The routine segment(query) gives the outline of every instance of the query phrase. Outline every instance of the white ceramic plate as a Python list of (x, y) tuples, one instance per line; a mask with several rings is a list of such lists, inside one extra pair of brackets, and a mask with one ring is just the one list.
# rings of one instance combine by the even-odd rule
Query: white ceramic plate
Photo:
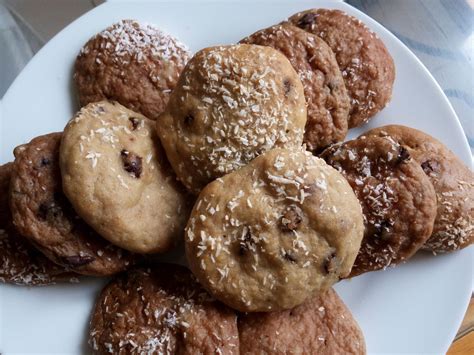
[[(119, 19), (132, 18), (153, 23), (178, 37), (195, 51), (206, 46), (231, 43), (259, 29), (276, 23), (298, 11), (314, 7), (340, 8), (362, 20), (382, 38), (395, 60), (397, 75), (391, 104), (366, 126), (350, 132), (350, 138), (370, 128), (391, 123), (398, 123), (418, 128), (438, 138), (451, 148), (466, 164), (471, 165), (470, 150), (458, 120), (448, 101), (433, 78), (415, 56), (391, 34), (373, 20), (346, 4), (329, 1), (252, 1), (244, 2), (218, 1), (209, 2), (187, 0), (149, 3), (106, 3), (78, 19), (49, 42), (32, 60), (13, 84), (4, 97), (1, 109), (0, 163), (11, 160), (13, 148), (37, 135), (61, 130), (77, 108), (71, 88), (71, 78), (73, 62), (80, 48), (93, 35)], [(457, 253), (435, 257), (428, 255), (419, 255), (406, 264), (387, 271), (371, 273), (338, 284), (336, 288), (363, 328), (369, 353), (445, 353), (453, 339), (466, 309), (472, 286), (472, 248)], [(34, 288), (0, 285), (0, 353), (87, 353), (86, 332), (90, 312), (96, 295), (105, 281), (89, 279), (79, 284)]]

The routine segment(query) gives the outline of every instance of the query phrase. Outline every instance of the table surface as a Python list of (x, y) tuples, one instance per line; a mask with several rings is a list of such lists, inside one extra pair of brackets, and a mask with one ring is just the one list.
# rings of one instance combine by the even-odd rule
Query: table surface
[[(347, 0), (346, 2), (361, 10), (383, 25), (409, 47), (425, 65), (436, 79), (453, 106), (465, 131), (472, 152), (474, 152), (474, 73), (473, 67), (474, 45), (474, 0)], [(40, 2), (33, 0), (0, 0), (0, 91), (1, 98), (10, 84), (28, 61), (50, 38), (73, 20), (102, 2), (102, 0), (44, 0)], [(471, 300), (470, 306), (456, 339), (448, 354), (474, 354), (474, 301)], [(45, 7), (46, 2), (58, 11), (37, 11)]]

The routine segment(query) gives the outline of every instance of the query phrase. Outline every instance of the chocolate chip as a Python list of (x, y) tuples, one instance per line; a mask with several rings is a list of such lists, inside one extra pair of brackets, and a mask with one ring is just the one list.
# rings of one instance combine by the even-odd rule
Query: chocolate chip
[(284, 95), (287, 97), (291, 90), (292, 86), (291, 80), (290, 79), (286, 79), (283, 81), (284, 89)]
[(130, 117), (129, 120), (130, 121), (132, 126), (132, 130), (136, 130), (140, 122), (140, 120), (138, 118), (134, 117)]
[(283, 253), (283, 257), (284, 259), (289, 261), (293, 263), (296, 263), (297, 261), (296, 257), (292, 255), (292, 254), (287, 251)]
[(302, 221), (301, 212), (294, 206), (289, 206), (284, 213), (280, 220), (280, 224), (281, 224), (280, 228), (284, 231), (291, 231), (296, 230)]
[(44, 220), (48, 220), (49, 221), (57, 219), (62, 216), (63, 213), (62, 208), (53, 201), (49, 201), (41, 203), (38, 209), (38, 217)]
[(427, 175), (429, 175), (434, 172), (434, 173), (438, 173), (440, 170), (440, 165), (437, 161), (433, 160), (427, 160), (421, 164), (421, 166), (424, 171)]
[(338, 259), (335, 252), (332, 252), (326, 259), (324, 263), (324, 269), (329, 275), (329, 273), (333, 273), (337, 270), (338, 266)]
[(66, 264), (71, 267), (79, 267), (90, 263), (94, 261), (95, 259), (94, 257), (90, 256), (72, 255), (74, 256), (70, 256), (62, 257), (61, 260), (64, 264)]
[(51, 161), (50, 160), (49, 158), (45, 157), (44, 156), (41, 160), (41, 166), (45, 166), (49, 165)]
[(250, 230), (251, 229), (248, 229), (242, 241), (240, 242), (239, 247), (239, 254), (240, 256), (244, 256), (249, 250), (253, 248), (254, 244)]
[(410, 157), (410, 155), (406, 148), (405, 148), (402, 146), (400, 146), (399, 149), (399, 151), (397, 159), (397, 163), (401, 163), (409, 159)]
[(300, 19), (297, 24), (297, 26), (301, 28), (305, 28), (309, 27), (316, 22), (317, 15), (313, 13), (308, 13), (303, 16)]
[(190, 114), (189, 114), (184, 117), (184, 124), (187, 126), (193, 125), (192, 124), (194, 120), (194, 116)]
[(142, 158), (139, 156), (124, 149), (121, 152), (121, 156), (123, 164), (125, 171), (126, 171), (132, 175), (133, 177), (138, 178), (141, 176), (142, 170)]

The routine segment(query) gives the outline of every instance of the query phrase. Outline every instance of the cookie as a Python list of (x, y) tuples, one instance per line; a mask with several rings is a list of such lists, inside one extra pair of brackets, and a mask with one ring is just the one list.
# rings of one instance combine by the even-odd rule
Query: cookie
[(314, 152), (319, 152), (331, 144), (344, 140), (348, 130), (349, 99), (342, 75), (332, 50), (324, 41), (317, 36), (286, 23), (261, 30), (242, 40), (241, 43), (247, 43), (272, 47), (280, 51), (287, 57), (302, 81), (307, 104), (307, 118), (304, 139), (308, 149)]
[(275, 147), (301, 146), (306, 120), (306, 111), (303, 87), (297, 74), (286, 57), (279, 52), (269, 47), (242, 44), (236, 45), (206, 48), (197, 53), (186, 66), (164, 112), (157, 121), (157, 130), (169, 160), (178, 177), (189, 190), (196, 194), (208, 183), (216, 178), (240, 168), (260, 154)]
[(79, 215), (100, 234), (112, 243), (132, 252), (143, 253), (156, 253), (165, 251), (173, 247), (183, 237), (184, 229), (190, 211), (189, 198), (178, 183), (167, 161), (155, 132), (154, 122), (116, 103), (100, 102), (83, 107), (68, 124), (64, 130), (60, 150), (60, 163), (64, 192)]
[(154, 121), (164, 109), (169, 98), (170, 93), (174, 88), (181, 72), (189, 58), (189, 50), (175, 38), (163, 32), (151, 24), (142, 24), (133, 20), (122, 20), (96, 35), (87, 42), (81, 50), (76, 60), (74, 68), (74, 82), (81, 106), (91, 103), (108, 99), (117, 101), (128, 108), (141, 113)]
[(109, 275), (125, 270), (133, 260), (133, 255), (111, 244), (100, 236), (81, 219), (76, 213), (62, 191), (61, 177), (59, 165), (59, 151), (61, 139), (61, 133), (52, 133), (35, 138), (29, 143), (18, 147), (14, 149), (15, 160), (12, 170), (10, 196), (10, 202), (13, 222), (17, 230), (34, 244), (40, 251), (57, 264), (81, 274), (98, 276)]
[(365, 228), (364, 238), (358, 255), (351, 273), (351, 277), (367, 272), (383, 269), (398, 264), (407, 260), (424, 244), (431, 234), (436, 214), (436, 195), (432, 184), (417, 162), (413, 160), (407, 150), (392, 140), (376, 137), (368, 137), (354, 140), (332, 146), (323, 152), (322, 157), (345, 176), (361, 203), (364, 216)]
[(191, 273), (183, 266), (161, 264), (156, 266), (154, 270), (136, 269), (110, 282), (101, 293), (96, 302), (90, 324), (89, 342), (95, 354), (216, 354), (239, 354), (237, 318), (235, 313), (210, 297), (195, 280)]
[(346, 354), (366, 354), (365, 340), (362, 332), (356, 321), (349, 310), (333, 289), (329, 289), (325, 293), (311, 297), (305, 303), (290, 310), (267, 313), (250, 313), (239, 316), (238, 324), (241, 354), (318, 354), (323, 355)]
[(66, 270), (50, 261), (35, 249), (21, 236), (14, 229), (12, 224), (8, 198), (11, 173), (13, 166), (12, 162), (0, 166), (0, 282), (16, 284), (16, 285), (37, 286), (53, 284), (59, 282), (79, 282), (73, 273)]
[(363, 135), (370, 136), (388, 136), (403, 146), (420, 166), (433, 184), (437, 197), (437, 214), (432, 235), (425, 243), (423, 248), (438, 253), (455, 251), (474, 243), (474, 177), (472, 171), (452, 152), (441, 142), (429, 135), (413, 128), (397, 125), (390, 125), (368, 131)]
[(378, 112), (386, 106), (391, 99), (395, 75), (395, 66), (392, 58), (381, 39), (364, 24), (359, 20), (339, 10), (329, 9), (312, 9), (294, 15), (287, 20), (298, 27), (318, 36), (326, 42), (335, 54), (338, 63), (343, 76), (350, 99), (349, 128), (357, 127), (365, 123)]
[(363, 234), (363, 219), (359, 203), (351, 188), (342, 175), (321, 160), (300, 148), (295, 150), (274, 149), (259, 156), (248, 165), (209, 184), (203, 189), (193, 210), (186, 229), (185, 246), (187, 258), (191, 269), (201, 283), (213, 296), (237, 310), (247, 312), (264, 312), (289, 309), (302, 303), (310, 296), (326, 290), (340, 278), (348, 275), (358, 252)]

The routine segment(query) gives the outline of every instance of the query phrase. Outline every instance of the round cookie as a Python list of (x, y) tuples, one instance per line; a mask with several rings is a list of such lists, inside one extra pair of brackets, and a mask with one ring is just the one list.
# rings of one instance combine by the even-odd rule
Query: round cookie
[(189, 197), (176, 179), (167, 161), (155, 132), (154, 122), (116, 103), (98, 102), (82, 108), (65, 128), (60, 149), (60, 163), (64, 192), (79, 215), (100, 234), (112, 243), (132, 252), (143, 253), (154, 253), (166, 251), (174, 246), (182, 237), (191, 206), (189, 206)]
[(57, 264), (81, 274), (98, 276), (109, 275), (122, 271), (133, 261), (133, 256), (105, 240), (81, 220), (74, 210), (62, 191), (61, 177), (59, 165), (59, 150), (61, 139), (61, 133), (53, 133), (35, 138), (28, 144), (19, 146), (14, 150), (15, 160), (12, 170), (10, 194), (10, 202), (13, 222), (17, 230), (32, 242), (40, 251)]
[(343, 76), (350, 99), (351, 107), (349, 117), (349, 128), (357, 127), (368, 121), (373, 116), (387, 105), (391, 98), (395, 74), (395, 67), (394, 62), (387, 49), (379, 37), (358, 19), (339, 10), (329, 9), (312, 9), (294, 15), (287, 20), (294, 25), (318, 36), (326, 42), (335, 54), (338, 63)]
[(8, 198), (11, 173), (13, 165), (11, 162), (0, 166), (0, 282), (10, 283), (18, 285), (35, 286), (46, 285), (64, 281), (79, 282), (74, 274), (55, 264), (49, 260), (36, 250), (21, 236), (15, 231), (12, 225)]
[(428, 134), (409, 127), (397, 125), (390, 125), (370, 130), (363, 135), (368, 136), (388, 136), (403, 146), (421, 167), (429, 178), (434, 187), (437, 197), (437, 215), (431, 237), (425, 243), (422, 249), (427, 249), (437, 253), (455, 251), (474, 243), (474, 177), (472, 171), (452, 152), (442, 143)]
[(136, 269), (110, 282), (101, 293), (97, 300), (91, 319), (89, 343), (96, 354), (197, 354), (239, 354), (239, 343), (236, 313), (213, 299), (206, 293), (187, 269), (181, 266), (162, 264), (156, 266), (155, 270)]
[(322, 355), (345, 354), (361, 355), (366, 353), (365, 340), (361, 330), (350, 311), (332, 288), (322, 294), (313, 296), (301, 305), (287, 311), (264, 313), (250, 313), (239, 316), (238, 322), (241, 354), (318, 354)]
[(365, 231), (361, 247), (350, 276), (354, 276), (367, 272), (386, 268), (407, 260), (424, 244), (431, 234), (436, 214), (436, 195), (432, 184), (419, 165), (411, 158), (409, 153), (406, 149), (389, 139), (376, 137), (368, 137), (354, 140), (332, 146), (323, 152), (322, 157), (331, 165), (340, 171), (351, 185), (361, 204), (364, 215)]
[(123, 105), (135, 111), (140, 112), (149, 118), (155, 120), (164, 109), (168, 100), (170, 93), (174, 88), (181, 72), (189, 58), (189, 50), (175, 38), (161, 31), (152, 25), (148, 24), (142, 24), (133, 20), (122, 20), (96, 35), (87, 42), (81, 50), (76, 60), (74, 70), (74, 81), (81, 106), (91, 103), (108, 99), (118, 101)]
[(239, 42), (273, 47), (283, 53), (289, 60), (298, 74), (303, 84), (307, 105), (307, 118), (304, 139), (308, 149), (314, 152), (318, 152), (334, 143), (344, 140), (348, 130), (349, 99), (342, 75), (332, 50), (324, 41), (316, 36), (287, 23), (278, 25), (259, 31)]
[(351, 188), (342, 175), (322, 160), (299, 148), (294, 150), (274, 149), (259, 156), (248, 165), (209, 184), (202, 190), (186, 228), (185, 246), (187, 258), (191, 269), (201, 283), (213, 296), (237, 310), (247, 312), (266, 312), (292, 308), (304, 302), (309, 296), (325, 290), (350, 272), (363, 236), (363, 219), (359, 203)]
[(169, 160), (178, 177), (188, 189), (197, 194), (208, 183), (216, 178), (240, 168), (260, 154), (275, 147), (301, 146), (306, 120), (306, 108), (303, 88), (300, 79), (288, 60), (283, 54), (269, 47), (242, 44), (236, 45), (206, 48), (197, 53), (190, 61), (184, 70), (176, 88), (171, 95), (167, 108), (157, 121), (157, 130)]

